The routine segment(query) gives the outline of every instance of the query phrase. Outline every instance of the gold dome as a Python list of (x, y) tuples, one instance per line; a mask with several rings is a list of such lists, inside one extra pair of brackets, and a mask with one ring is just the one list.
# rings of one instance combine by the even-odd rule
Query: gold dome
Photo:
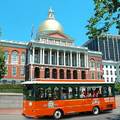
[(59, 22), (55, 20), (54, 15), (54, 13), (52, 9), (49, 9), (48, 15), (48, 19), (46, 20), (40, 25), (39, 30), (40, 32), (49, 31), (54, 31), (63, 32), (63, 29)]

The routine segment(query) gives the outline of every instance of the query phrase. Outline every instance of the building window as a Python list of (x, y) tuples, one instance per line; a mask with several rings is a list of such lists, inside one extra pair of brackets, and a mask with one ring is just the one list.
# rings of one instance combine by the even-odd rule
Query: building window
[(35, 67), (34, 72), (34, 77), (36, 78), (40, 78), (40, 68), (39, 67)]
[(112, 70), (110, 72), (111, 75), (113, 75)]
[(9, 60), (9, 56), (8, 51), (5, 51), (4, 53), (5, 59), (5, 61), (7, 64)]
[(18, 52), (14, 51), (12, 53), (11, 59), (11, 63), (14, 64), (18, 64)]
[(113, 78), (111, 78), (111, 82), (113, 82)]
[(91, 65), (90, 66), (91, 68), (95, 68), (95, 62), (93, 61), (91, 61)]
[(108, 75), (108, 70), (106, 70), (106, 75)]
[(12, 76), (16, 76), (17, 71), (16, 67), (12, 67)]
[(107, 76), (107, 82), (109, 82), (109, 78)]
[(85, 67), (85, 57), (84, 59), (85, 55), (82, 53), (80, 54), (81, 62), (81, 67)]
[(115, 75), (117, 75), (117, 72), (115, 70)]
[(59, 77), (60, 79), (64, 79), (64, 71), (65, 70), (61, 69), (59, 71)]
[(98, 79), (101, 79), (101, 76), (99, 71), (98, 74)]
[(60, 51), (59, 54), (59, 65), (64, 65), (64, 52)]
[(57, 51), (52, 50), (52, 63), (53, 65), (57, 65)]
[[(72, 64), (73, 66), (77, 66), (77, 63), (76, 65), (77, 61), (77, 55), (78, 54), (74, 53), (72, 55)], [(81, 56), (82, 54), (81, 59), (81, 67), (85, 67), (84, 64), (84, 57), (82, 53)]]
[(50, 69), (49, 68), (45, 68), (45, 78), (50, 78)]
[[(34, 59), (35, 64), (36, 63), (40, 63), (40, 50), (39, 49), (35, 49), (35, 53), (34, 56), (35, 54)], [(24, 62), (25, 64), (25, 59)]]
[(82, 79), (86, 79), (86, 72), (85, 71), (81, 71), (81, 77)]
[(116, 66), (114, 66), (114, 69), (116, 69)]
[(67, 79), (71, 79), (71, 72), (72, 71), (68, 70), (66, 72), (66, 77)]
[(97, 63), (97, 68), (100, 68), (100, 63)]
[(25, 64), (25, 53), (22, 53), (21, 58), (21, 64)]
[(96, 78), (95, 77), (95, 75), (93, 71), (92, 73), (92, 79)]
[(20, 75), (23, 76), (25, 75), (25, 68), (23, 67), (21, 67), (20, 71)]
[(110, 67), (111, 68), (112, 68), (111, 64)]
[(106, 65), (106, 68), (108, 68), (108, 65)]
[(52, 69), (52, 77), (53, 79), (57, 79), (57, 69)]
[(45, 50), (44, 54), (45, 52), (44, 61), (45, 59), (45, 64), (49, 64), (50, 60), (50, 51), (49, 50)]
[(73, 79), (77, 79), (78, 77), (77, 70), (74, 70), (73, 73)]

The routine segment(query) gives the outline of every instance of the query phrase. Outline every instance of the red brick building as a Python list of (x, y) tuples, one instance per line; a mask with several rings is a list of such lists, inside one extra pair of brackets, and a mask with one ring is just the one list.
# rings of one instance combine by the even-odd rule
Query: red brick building
[(14, 42), (12, 41), (0, 40), (0, 45), (3, 49), (5, 54), (5, 58), (7, 70), (7, 73), (2, 80), (4, 82), (12, 82), (12, 83), (24, 81), (25, 79), (25, 67), (26, 55), (26, 51), (27, 47), (25, 43)]
[[(4, 78), (3, 79), (3, 80), (7, 80), (22, 81), (26, 79), (27, 80), (42, 79), (46, 78), (47, 79), (97, 79), (101, 79), (102, 75), (102, 56), (101, 52), (99, 52), (89, 51), (88, 48), (84, 47), (76, 46), (74, 44), (74, 40), (69, 36), (64, 33), (61, 24), (56, 20), (54, 16), (54, 13), (51, 8), (48, 13), (48, 18), (41, 24), (37, 33), (35, 39), (34, 39), (27, 43), (21, 43), (6, 41), (1, 40), (0, 43), (4, 48), (6, 59), (6, 64), (8, 68), (8, 72)], [(24, 67), (26, 68), (25, 71), (25, 75), (24, 72)]]

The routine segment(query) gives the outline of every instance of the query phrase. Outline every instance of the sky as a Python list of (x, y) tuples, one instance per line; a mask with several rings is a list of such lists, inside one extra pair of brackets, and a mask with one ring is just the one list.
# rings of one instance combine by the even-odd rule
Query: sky
[(2, 31), (2, 35), (0, 38), (0, 39), (17, 41), (26, 42), (30, 41), (31, 37), (32, 26), (34, 26), (34, 34), (37, 32), (40, 25), (47, 17), (49, 7), (50, 9), (51, 6), (55, 13), (55, 18), (60, 22), (63, 27), (64, 31), (64, 33), (70, 36), (75, 40), (75, 44), (77, 45), (81, 45), (88, 40), (87, 36), (86, 35), (87, 29), (84, 27), (89, 23), (87, 22), (93, 13), (94, 6), (93, 4), (93, 0), (0, 0), (0, 27)]

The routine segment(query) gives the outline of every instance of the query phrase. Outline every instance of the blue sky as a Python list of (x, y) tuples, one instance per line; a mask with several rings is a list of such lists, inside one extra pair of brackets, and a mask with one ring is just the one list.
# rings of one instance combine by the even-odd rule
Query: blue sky
[(93, 12), (94, 7), (93, 6), (93, 0), (0, 0), (0, 26), (2, 30), (2, 35), (0, 39), (10, 40), (21, 41), (30, 41), (30, 33), (31, 35), (32, 24), (34, 24), (34, 31), (37, 32), (39, 26), (47, 17), (49, 7), (52, 7), (55, 12), (55, 16), (57, 20), (61, 23), (64, 29), (64, 32), (69, 35), (75, 40), (75, 44), (80, 45), (81, 45), (88, 39), (86, 35), (86, 30), (85, 26), (87, 25), (87, 20), (89, 19)]

